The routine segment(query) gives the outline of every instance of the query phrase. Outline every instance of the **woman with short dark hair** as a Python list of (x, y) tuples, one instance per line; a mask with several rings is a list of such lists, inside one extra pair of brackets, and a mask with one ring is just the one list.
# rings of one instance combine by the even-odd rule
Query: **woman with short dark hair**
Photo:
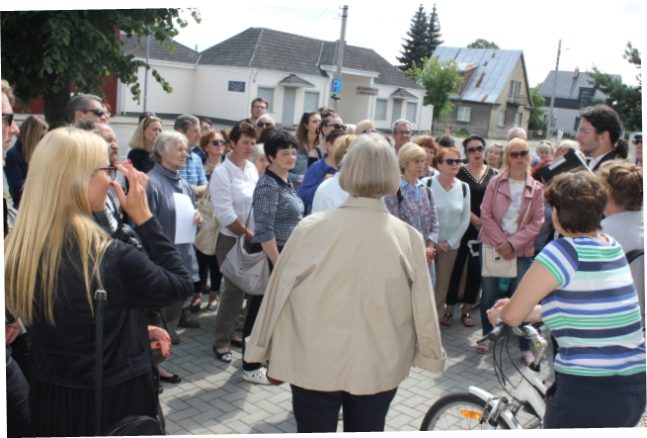
[(489, 321), (494, 324), (500, 319), (513, 326), (528, 322), (543, 321), (557, 341), (558, 349), (554, 360), (555, 380), (554, 393), (548, 397), (544, 422), (544, 428), (575, 428), (634, 427), (644, 413), (646, 404), (645, 385), (645, 338), (642, 330), (637, 292), (622, 248), (614, 238), (598, 231), (607, 202), (606, 186), (603, 180), (587, 171), (559, 174), (549, 185), (545, 196), (552, 209), (552, 218), (555, 228), (563, 237), (548, 243), (536, 258), (511, 298), (498, 301), (488, 313)]

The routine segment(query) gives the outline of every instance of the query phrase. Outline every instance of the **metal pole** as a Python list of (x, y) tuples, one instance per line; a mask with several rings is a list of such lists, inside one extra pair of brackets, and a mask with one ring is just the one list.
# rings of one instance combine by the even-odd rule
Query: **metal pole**
[(554, 107), (555, 100), (556, 96), (559, 62), (561, 50), (561, 40), (560, 38), (558, 45), (557, 57), (556, 61), (555, 74), (553, 80), (553, 86), (551, 100), (550, 104), (548, 125), (547, 129), (548, 133), (547, 137), (550, 137), (552, 130)]
[(143, 113), (147, 112), (147, 104), (148, 82), (149, 61), (150, 49), (150, 28), (148, 28), (148, 31), (146, 45), (146, 62), (144, 82), (144, 86), (143, 107)]
[[(341, 75), (343, 64), (343, 57), (345, 41), (346, 22), (348, 15), (348, 6), (344, 5), (342, 8), (342, 19), (341, 34), (340, 39), (337, 46), (337, 69), (335, 75), (335, 79), (341, 80)], [(333, 106), (335, 110), (338, 110), (338, 106), (340, 98), (340, 96), (334, 100)]]

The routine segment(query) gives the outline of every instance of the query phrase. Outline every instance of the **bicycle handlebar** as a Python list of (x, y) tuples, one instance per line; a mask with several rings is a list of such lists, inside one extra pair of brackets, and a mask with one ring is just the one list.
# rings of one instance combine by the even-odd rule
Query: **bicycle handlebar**
[(530, 323), (515, 327), (511, 326), (500, 320), (493, 329), (493, 330), (477, 341), (479, 343), (488, 340), (495, 342), (502, 337), (507, 336), (511, 333), (525, 338), (532, 342), (535, 349), (542, 355), (547, 347), (547, 342), (534, 326)]

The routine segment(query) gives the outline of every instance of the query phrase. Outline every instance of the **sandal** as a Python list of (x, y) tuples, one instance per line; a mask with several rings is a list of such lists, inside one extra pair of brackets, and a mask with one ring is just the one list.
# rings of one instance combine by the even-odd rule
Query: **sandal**
[(476, 352), (481, 354), (485, 354), (489, 353), (490, 349), (490, 341), (486, 339), (476, 345)]
[(222, 353), (219, 353), (216, 348), (217, 347), (212, 347), (213, 351), (217, 358), (219, 360), (226, 363), (230, 363), (232, 360), (232, 355), (231, 351), (227, 351)]
[(202, 301), (201, 303), (201, 298), (196, 298), (192, 303), (190, 307), (190, 312), (195, 314), (200, 312)]
[(461, 321), (464, 326), (470, 328), (468, 327), (473, 327), (475, 324), (474, 320), (471, 317), (469, 313), (463, 313), (461, 317)]
[(446, 326), (451, 326), (452, 324), (453, 315), (447, 312), (446, 312), (441, 319), (440, 324)]

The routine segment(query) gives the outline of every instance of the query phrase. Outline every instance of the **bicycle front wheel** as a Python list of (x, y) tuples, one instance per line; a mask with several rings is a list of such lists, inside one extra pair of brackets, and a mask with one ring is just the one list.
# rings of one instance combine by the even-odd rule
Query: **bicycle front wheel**
[[(481, 422), (481, 418), (483, 414), (486, 404), (483, 400), (471, 393), (457, 393), (442, 397), (431, 406), (423, 420), (420, 430), (424, 431), (439, 430), (465, 430), (496, 429), (496, 427), (491, 426), (487, 421)], [(498, 428), (508, 429), (507, 425), (501, 423)]]

